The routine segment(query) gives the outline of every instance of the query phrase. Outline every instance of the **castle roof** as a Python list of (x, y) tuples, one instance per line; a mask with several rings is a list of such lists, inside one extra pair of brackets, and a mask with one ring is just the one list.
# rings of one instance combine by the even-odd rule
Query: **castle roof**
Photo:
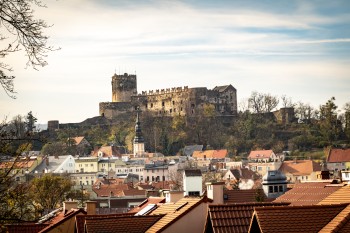
[(227, 90), (228, 87), (229, 89), (229, 87), (234, 89), (235, 90), (236, 90), (231, 84), (230, 85), (218, 86), (214, 87), (213, 89), (214, 91), (223, 92)]

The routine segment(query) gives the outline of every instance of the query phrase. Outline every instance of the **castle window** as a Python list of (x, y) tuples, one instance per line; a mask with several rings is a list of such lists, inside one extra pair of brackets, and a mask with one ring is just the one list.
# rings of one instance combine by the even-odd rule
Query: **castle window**
[(174, 107), (174, 112), (176, 112), (176, 109)]
[(165, 106), (165, 102), (163, 100), (162, 105), (163, 108)]
[(148, 108), (148, 104), (145, 105), (146, 109)]
[(172, 109), (170, 109), (170, 113), (172, 113)]
[(183, 111), (183, 108), (181, 106), (180, 111)]
[(172, 104), (175, 105), (175, 101), (172, 101)]
[(151, 108), (153, 108), (153, 103), (151, 103)]
[(181, 100), (180, 103), (183, 104), (183, 100)]
[(134, 110), (137, 110), (137, 106), (134, 106)]

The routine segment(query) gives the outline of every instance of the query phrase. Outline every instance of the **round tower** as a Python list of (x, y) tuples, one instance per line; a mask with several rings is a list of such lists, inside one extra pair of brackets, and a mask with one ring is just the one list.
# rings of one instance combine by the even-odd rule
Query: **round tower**
[(120, 75), (114, 74), (112, 77), (112, 102), (131, 102), (131, 96), (133, 95), (137, 95), (137, 80), (136, 75), (130, 75), (126, 73), (122, 74), (124, 75)]

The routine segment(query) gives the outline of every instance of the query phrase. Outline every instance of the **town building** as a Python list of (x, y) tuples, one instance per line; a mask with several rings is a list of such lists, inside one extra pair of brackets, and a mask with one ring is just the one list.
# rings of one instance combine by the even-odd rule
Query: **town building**
[(280, 196), (286, 192), (287, 190), (287, 179), (285, 175), (281, 172), (277, 170), (271, 170), (273, 171), (268, 171), (263, 178), (263, 180), (262, 184), (265, 195), (269, 198), (276, 198)]
[(99, 158), (95, 157), (80, 157), (75, 159), (75, 172), (78, 173), (94, 172), (97, 173), (98, 171), (98, 164)]
[(187, 196), (199, 196), (201, 195), (203, 191), (202, 184), (202, 175), (201, 170), (197, 169), (185, 169), (183, 173), (183, 187), (184, 195)]
[(282, 172), (286, 175), (288, 182), (292, 182), (297, 183), (295, 182), (311, 181), (315, 181), (321, 179), (321, 169), (322, 169), (320, 164), (312, 160), (295, 160), (291, 161), (284, 161), (279, 169)]
[(339, 176), (338, 171), (343, 171), (350, 168), (350, 149), (344, 149), (332, 148), (326, 151), (327, 165), (328, 170), (329, 170), (335, 173)]

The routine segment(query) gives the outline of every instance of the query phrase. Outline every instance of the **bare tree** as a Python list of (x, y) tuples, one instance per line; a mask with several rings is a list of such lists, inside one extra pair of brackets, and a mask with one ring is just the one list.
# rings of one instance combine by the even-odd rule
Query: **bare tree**
[(282, 105), (284, 108), (295, 107), (296, 104), (293, 103), (291, 97), (287, 97), (286, 95), (282, 95), (282, 97), (281, 95)]
[[(0, 58), (4, 58), (11, 53), (17, 52), (23, 49), (28, 59), (26, 65), (35, 69), (48, 65), (45, 59), (47, 52), (54, 50), (52, 47), (47, 45), (48, 36), (43, 34), (43, 30), (49, 27), (44, 20), (34, 18), (33, 6), (45, 7), (40, 0), (0, 0), (0, 26), (2, 30), (0, 32), (0, 40), (3, 44), (8, 44), (0, 49)], [(12, 67), (2, 61), (0, 63), (0, 83), (8, 96), (15, 99), (14, 81), (15, 77), (5, 73), (13, 71)]]
[(251, 95), (248, 101), (249, 101), (249, 106), (252, 110), (253, 112), (258, 113), (265, 113), (270, 112), (275, 108), (276, 108), (279, 102), (278, 98), (277, 97), (270, 94), (259, 93), (255, 91), (251, 93)]

